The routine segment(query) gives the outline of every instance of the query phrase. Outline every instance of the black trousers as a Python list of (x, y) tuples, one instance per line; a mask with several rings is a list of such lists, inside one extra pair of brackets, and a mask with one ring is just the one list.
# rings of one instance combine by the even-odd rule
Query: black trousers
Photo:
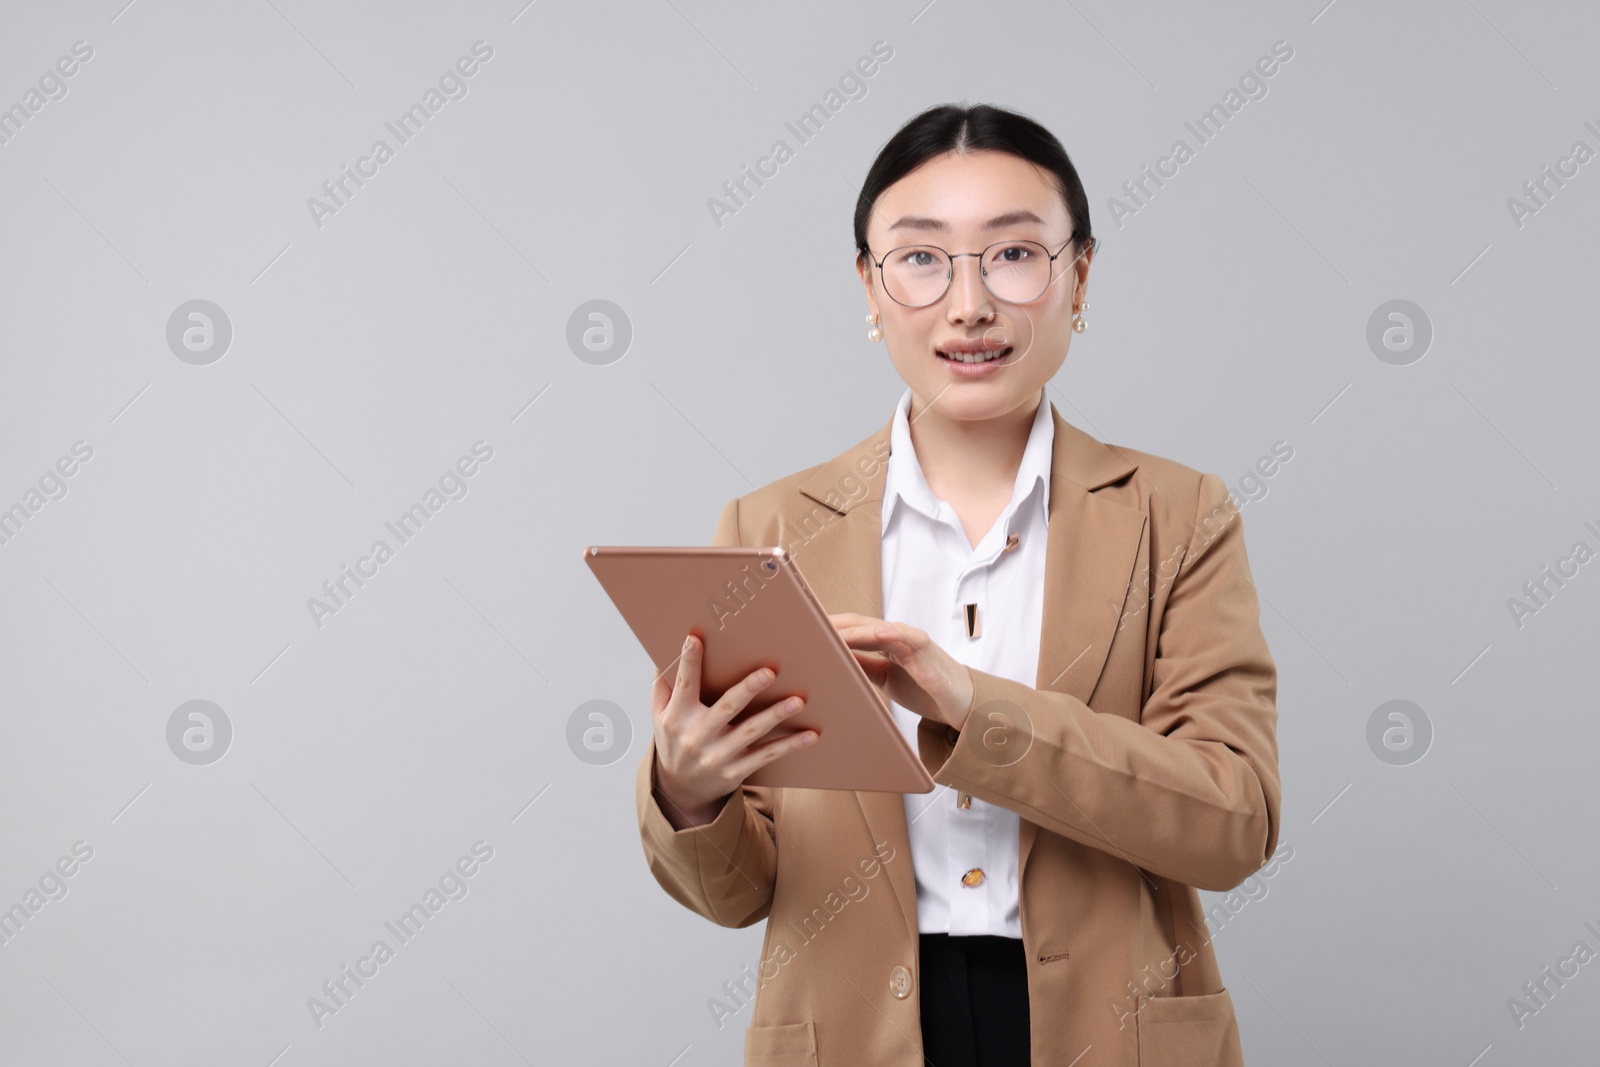
[(1020, 939), (994, 935), (953, 936), (945, 933), (920, 933), (921, 1023), (926, 1067), (1030, 1067), (1029, 1008), (1024, 945)]

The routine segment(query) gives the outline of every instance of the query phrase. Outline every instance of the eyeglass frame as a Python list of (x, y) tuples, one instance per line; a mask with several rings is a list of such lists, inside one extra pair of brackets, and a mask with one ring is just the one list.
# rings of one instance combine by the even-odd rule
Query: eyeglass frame
[[(980, 259), (980, 277), (986, 290), (996, 299), (1011, 304), (988, 287), (986, 270), (981, 259), (988, 251), (997, 245), (1012, 243), (1032, 243), (1048, 252), (1048, 247), (1039, 242), (1023, 238), (1012, 238), (995, 241), (977, 253), (951, 253), (939, 246), (922, 242), (897, 247), (890, 250), (879, 260), (873, 262), (870, 246), (863, 244), (860, 249), (880, 272), (880, 281), (886, 294), (898, 304), (910, 308), (917, 309), (931, 306), (944, 298), (948, 293), (954, 278), (954, 259), (965, 257), (975, 257)], [(924, 304), (911, 305), (901, 301), (890, 292), (883, 274), (883, 264), (892, 253), (909, 248), (930, 248), (941, 252), (950, 263), (945, 289), (938, 296)], [(1067, 240), (1056, 253), (1048, 255), (1050, 274), (1045, 285), (1037, 295), (1022, 303), (1037, 299), (1045, 293), (1054, 280), (1053, 266), (1055, 261), (1080, 235), (1075, 228)], [(1088, 238), (1085, 250), (1095, 246), (1098, 242), (1093, 238)], [(1083, 255), (1081, 251), (1074, 262)]]

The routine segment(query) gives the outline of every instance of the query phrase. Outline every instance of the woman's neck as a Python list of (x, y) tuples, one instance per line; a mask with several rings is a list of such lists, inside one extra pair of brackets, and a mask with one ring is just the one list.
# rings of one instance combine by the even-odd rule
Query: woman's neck
[(959, 501), (977, 501), (998, 496), (1009, 500), (1038, 408), (1045, 401), (1042, 389), (1031, 402), (1001, 416), (982, 420), (964, 420), (944, 418), (937, 403), (923, 408), (915, 396), (908, 417), (912, 441), (919, 464), (933, 494), (959, 508)]

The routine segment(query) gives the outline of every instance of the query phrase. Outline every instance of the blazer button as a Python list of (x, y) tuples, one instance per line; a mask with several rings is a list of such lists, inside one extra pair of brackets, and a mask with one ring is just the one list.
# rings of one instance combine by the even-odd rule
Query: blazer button
[(892, 994), (899, 999), (905, 999), (910, 995), (912, 984), (910, 972), (904, 966), (896, 965), (891, 971), (889, 984)]

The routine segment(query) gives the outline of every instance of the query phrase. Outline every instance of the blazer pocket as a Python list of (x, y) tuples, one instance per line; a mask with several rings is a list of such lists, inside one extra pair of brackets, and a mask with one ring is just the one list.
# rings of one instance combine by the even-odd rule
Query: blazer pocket
[(1141, 997), (1137, 1013), (1138, 1063), (1141, 1067), (1244, 1067), (1235, 1012), (1227, 988), (1214, 993), (1197, 995)]
[(807, 1021), (798, 1023), (750, 1027), (746, 1030), (744, 1042), (744, 1067), (818, 1067), (814, 1022)]

